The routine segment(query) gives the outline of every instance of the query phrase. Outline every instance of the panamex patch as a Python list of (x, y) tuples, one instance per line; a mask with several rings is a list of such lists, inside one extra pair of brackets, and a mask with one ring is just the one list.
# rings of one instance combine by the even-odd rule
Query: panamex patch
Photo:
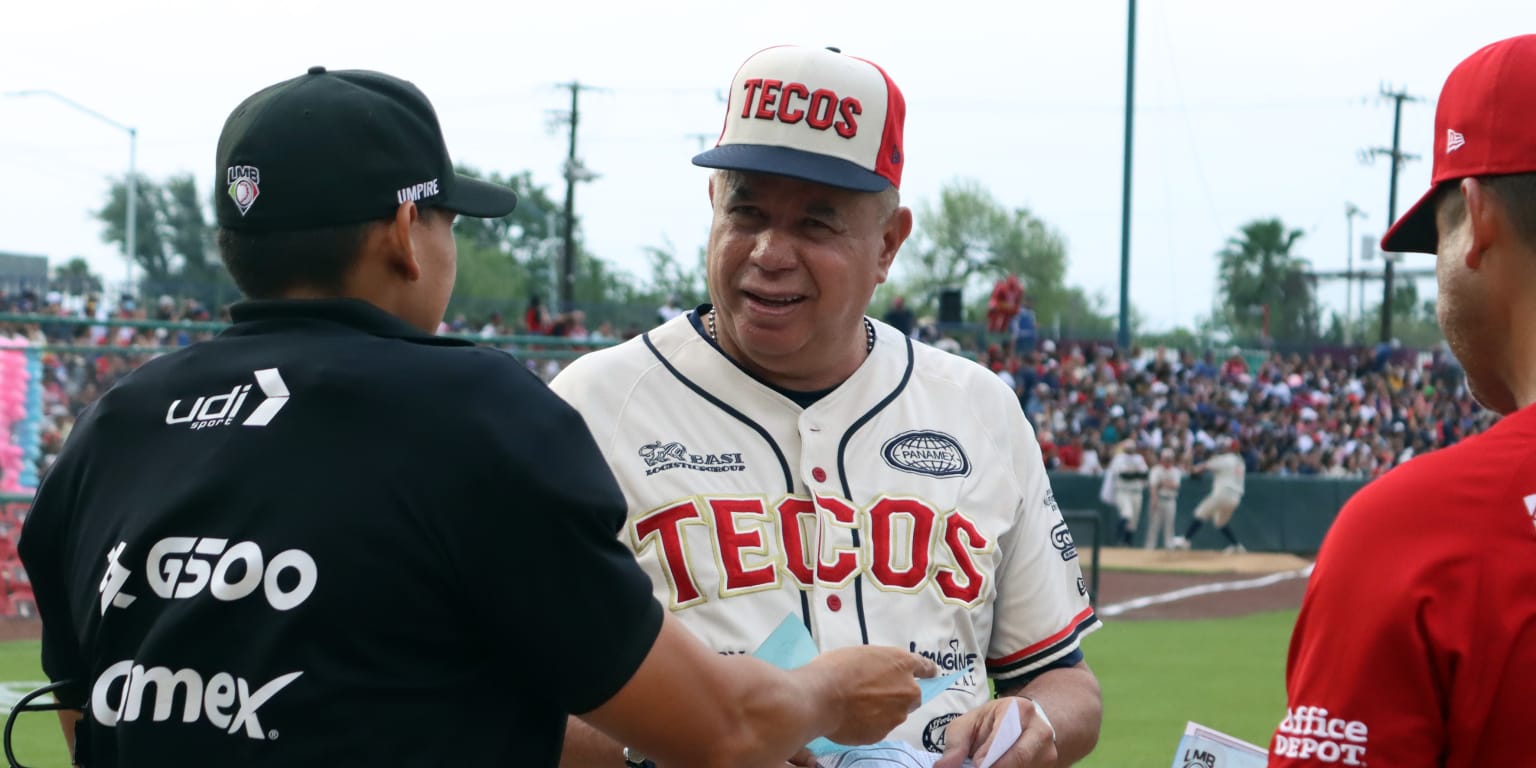
[(942, 478), (968, 475), (971, 468), (969, 460), (956, 439), (944, 433), (928, 430), (903, 432), (887, 441), (883, 446), (882, 455), (888, 465), (905, 472)]
[(246, 214), (254, 204), (259, 195), (260, 173), (256, 167), (243, 165), (227, 167), (227, 192), (242, 216)]
[[(239, 415), (252, 388), (250, 384), (236, 386), (226, 393), (198, 397), (183, 409), (183, 399), (173, 400), (166, 413), (165, 423), (169, 425), (186, 424), (194, 430), (233, 424)], [(289, 391), (277, 368), (256, 370), (253, 375), (264, 399), (241, 424), (245, 426), (266, 426), (284, 406), (290, 397)]]
[(1352, 721), (1339, 717), (1331, 717), (1328, 709), (1312, 706), (1299, 706), (1287, 709), (1287, 715), (1278, 728), (1271, 751), (1274, 756), (1316, 760), (1320, 762), (1351, 766), (1365, 766), (1369, 727), (1362, 721)]
[[(298, 671), (285, 674), (253, 689), (249, 681), (226, 672), (218, 672), (205, 681), (202, 675), (191, 669), (173, 670), (167, 667), (145, 667), (130, 659), (117, 662), (108, 667), (93, 684), (90, 710), (94, 719), (103, 726), (114, 727), (119, 724), (147, 719), (153, 722), (168, 722), (174, 717), (184, 723), (194, 723), (203, 719), (231, 736), (241, 731), (248, 738), (256, 740), (276, 739), (278, 732), (264, 730), (258, 718), (259, 708), (303, 673)], [(176, 712), (178, 697), (181, 702), (179, 717)], [(146, 712), (146, 702), (153, 707)]]

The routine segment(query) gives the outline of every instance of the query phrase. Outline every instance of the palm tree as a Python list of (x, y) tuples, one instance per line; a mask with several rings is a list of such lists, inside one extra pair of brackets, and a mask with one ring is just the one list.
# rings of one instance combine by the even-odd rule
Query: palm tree
[(1309, 262), (1290, 253), (1303, 234), (1301, 230), (1289, 229), (1278, 219), (1262, 219), (1244, 225), (1219, 253), (1219, 294), (1222, 304), (1215, 313), (1227, 330), (1239, 338), (1259, 338), (1265, 335), (1275, 340), (1306, 341), (1318, 338), (1318, 322), (1314, 282), (1309, 275)]

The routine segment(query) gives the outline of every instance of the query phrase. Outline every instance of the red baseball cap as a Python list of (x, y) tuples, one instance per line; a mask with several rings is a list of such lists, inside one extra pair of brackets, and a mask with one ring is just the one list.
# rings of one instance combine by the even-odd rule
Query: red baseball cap
[(899, 186), (904, 162), (902, 138), (905, 107), (903, 95), (883, 69), (867, 60), (842, 54), (838, 49), (795, 46), (776, 46), (755, 52), (740, 68), (734, 78), (724, 125), (716, 147), (695, 156), (692, 163), (702, 167), (772, 173), (857, 191), (876, 192)]
[(1468, 177), (1536, 172), (1536, 56), (1536, 35), (1528, 34), (1502, 40), (1481, 49), (1457, 65), (1445, 82), (1436, 110), (1432, 182), (1431, 189), (1390, 228), (1381, 241), (1383, 251), (1435, 253), (1438, 243), (1434, 205), (1435, 192), (1442, 183)]

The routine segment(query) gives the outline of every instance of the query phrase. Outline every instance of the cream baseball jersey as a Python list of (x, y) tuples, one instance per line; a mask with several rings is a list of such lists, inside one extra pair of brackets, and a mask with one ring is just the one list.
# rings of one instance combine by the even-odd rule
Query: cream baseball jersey
[(945, 724), (989, 698), (987, 676), (1003, 679), (1025, 675), (1077, 650), (1080, 637), (1100, 626), (1088, 600), (1076, 549), (1051, 492), (1037, 441), (1012, 393), (984, 367), (909, 339), (881, 322), (869, 357), (847, 381), (806, 408), (740, 369), (700, 332), (690, 312), (628, 342), (578, 358), (551, 385), (581, 413), (625, 493), (630, 512), (622, 536), (654, 583), (656, 598), (721, 653), (751, 653), (788, 614), (804, 622), (822, 649), (864, 644), (901, 647), (932, 658), (945, 671), (974, 670), (913, 714), (892, 737), (936, 750)]
[(1246, 467), (1242, 457), (1234, 453), (1222, 453), (1213, 457), (1205, 463), (1212, 474), (1213, 491), (1223, 491), (1243, 495), (1245, 488), (1245, 477)]

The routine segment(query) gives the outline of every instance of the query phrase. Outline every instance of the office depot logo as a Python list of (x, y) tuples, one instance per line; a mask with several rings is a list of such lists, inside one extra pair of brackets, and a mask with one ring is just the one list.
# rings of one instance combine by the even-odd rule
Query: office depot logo
[(1322, 763), (1335, 763), (1348, 766), (1362, 766), (1366, 764), (1368, 728), (1364, 722), (1331, 716), (1327, 709), (1313, 706), (1301, 706), (1287, 709), (1287, 715), (1278, 728), (1271, 750), (1273, 756), (1315, 760)]

